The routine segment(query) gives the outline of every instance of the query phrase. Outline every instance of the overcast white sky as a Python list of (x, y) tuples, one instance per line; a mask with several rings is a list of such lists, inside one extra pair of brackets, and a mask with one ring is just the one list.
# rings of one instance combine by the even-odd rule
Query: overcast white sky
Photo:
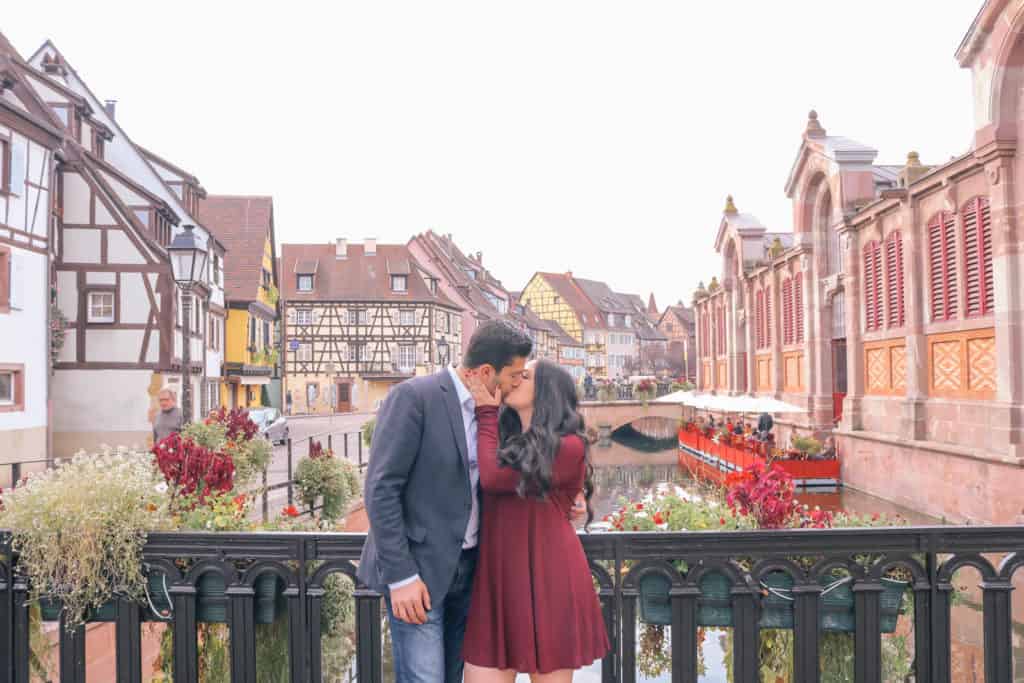
[(982, 0), (739, 0), (732, 2), (571, 0), (355, 2), (129, 2), (8, 2), (0, 28), (26, 57), (50, 37), (100, 98), (117, 98), (119, 120), (132, 138), (196, 174), (211, 193), (273, 194), (278, 242), (326, 242), (338, 237), (400, 242), (427, 228), (452, 233), (464, 250), (484, 252), (484, 262), (511, 289), (521, 288), (535, 270), (565, 271), (607, 281), (620, 292), (655, 293), (660, 306), (690, 295), (697, 282), (717, 272), (712, 244), (727, 193), (772, 230), (790, 230), (791, 209), (782, 189), (810, 108), (816, 108), (828, 133), (849, 136), (879, 149), (879, 163), (902, 163), (908, 150), (919, 150), (925, 163), (937, 163), (968, 150), (973, 133), (969, 76), (952, 57)]

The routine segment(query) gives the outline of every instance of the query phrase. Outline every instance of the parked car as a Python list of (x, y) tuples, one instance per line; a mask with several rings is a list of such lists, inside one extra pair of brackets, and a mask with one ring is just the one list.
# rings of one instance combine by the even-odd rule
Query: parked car
[(289, 437), (289, 429), (286, 417), (281, 414), (276, 408), (270, 407), (266, 408), (249, 409), (249, 416), (259, 428), (259, 432), (273, 444), (286, 443)]

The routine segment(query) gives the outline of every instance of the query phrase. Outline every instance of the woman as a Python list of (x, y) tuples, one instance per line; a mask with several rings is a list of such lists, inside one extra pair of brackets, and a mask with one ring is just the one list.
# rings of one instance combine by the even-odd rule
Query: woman
[(466, 683), (512, 683), (517, 672), (530, 674), (534, 683), (560, 683), (572, 681), (573, 671), (604, 657), (610, 648), (603, 617), (585, 555), (569, 516), (575, 497), (582, 489), (588, 501), (588, 521), (593, 517), (589, 505), (592, 488), (583, 420), (578, 411), (577, 395), (570, 375), (551, 362), (537, 360), (526, 366), (520, 386), (505, 398), (506, 407), (499, 416), (500, 395), (491, 395), (477, 378), (470, 378), (478, 422), (478, 458), (482, 496), (481, 543), (464, 644)]

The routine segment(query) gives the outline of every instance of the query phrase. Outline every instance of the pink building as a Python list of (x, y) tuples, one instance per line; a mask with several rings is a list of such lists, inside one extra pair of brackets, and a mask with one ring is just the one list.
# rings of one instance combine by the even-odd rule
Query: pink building
[(911, 507), (958, 521), (1017, 522), (1022, 518), (1024, 479), (1024, 350), (1024, 157), (1018, 141), (1024, 131), (1021, 95), (1024, 80), (1024, 0), (988, 0), (956, 53), (961, 66), (973, 70), (976, 126), (973, 148), (945, 164), (925, 167), (913, 151), (901, 167), (875, 165), (876, 150), (845, 137), (830, 136), (812, 111), (785, 187), (794, 209), (792, 231), (772, 234), (753, 215), (739, 212), (729, 197), (715, 242), (722, 268), (710, 287), (696, 293), (698, 386), (706, 390), (776, 396), (806, 408), (809, 413), (780, 421), (782, 442), (794, 430), (837, 433), (845, 484)]

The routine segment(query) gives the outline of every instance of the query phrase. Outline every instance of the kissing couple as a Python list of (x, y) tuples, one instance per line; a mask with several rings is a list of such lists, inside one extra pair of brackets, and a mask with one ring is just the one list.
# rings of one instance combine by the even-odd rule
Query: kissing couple
[(379, 410), (365, 486), (365, 504), (371, 526), (358, 568), (360, 582), (385, 594), (391, 630), (396, 683), (468, 683), (512, 683), (518, 673), (528, 673), (534, 683), (567, 683), (577, 669), (604, 657), (611, 648), (590, 569), (572, 521), (593, 516), (588, 502), (593, 489), (584, 425), (573, 380), (568, 373), (550, 361), (529, 361), (532, 340), (503, 321), (481, 323), (471, 338), (461, 366), (396, 384)]

